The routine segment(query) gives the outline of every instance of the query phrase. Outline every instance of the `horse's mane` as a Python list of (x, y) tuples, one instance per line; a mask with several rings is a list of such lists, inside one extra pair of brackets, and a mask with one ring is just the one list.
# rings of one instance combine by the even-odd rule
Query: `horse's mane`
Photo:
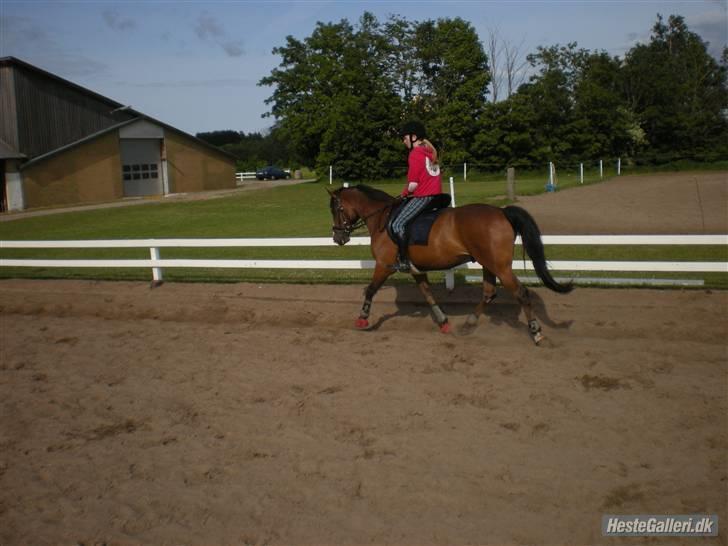
[(358, 184), (352, 188), (358, 190), (363, 193), (369, 198), (376, 201), (389, 202), (393, 200), (393, 196), (381, 190), (362, 184)]

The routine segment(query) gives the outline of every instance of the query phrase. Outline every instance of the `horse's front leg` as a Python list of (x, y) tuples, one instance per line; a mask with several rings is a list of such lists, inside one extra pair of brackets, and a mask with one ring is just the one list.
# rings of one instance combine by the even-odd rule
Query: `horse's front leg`
[(356, 328), (361, 329), (365, 329), (369, 327), (368, 318), (370, 314), (372, 301), (375, 295), (387, 279), (393, 272), (391, 269), (378, 263), (375, 267), (374, 273), (371, 281), (365, 291), (365, 297), (360, 314), (355, 323)]
[(430, 306), (436, 321), (442, 333), (450, 333), (451, 329), (448, 319), (435, 300), (426, 274), (412, 274), (417, 284), (425, 299)]

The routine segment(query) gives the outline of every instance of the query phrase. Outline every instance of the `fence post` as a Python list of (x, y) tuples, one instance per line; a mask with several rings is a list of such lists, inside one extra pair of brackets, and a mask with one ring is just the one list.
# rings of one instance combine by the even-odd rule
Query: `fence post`
[[(156, 267), (152, 268), (153, 279), (151, 284), (152, 288), (160, 286), (163, 282), (163, 272), (162, 268)], [(160, 260), (160, 255), (159, 248), (155, 247), (150, 247), (150, 256), (152, 260)]]
[(555, 167), (553, 162), (550, 162), (549, 165), (550, 172), (549, 175), (550, 179), (550, 183), (555, 187), (556, 186)]
[(329, 170), (329, 184), (332, 185), (333, 175), (332, 165), (330, 165)]
[(449, 180), (450, 188), (451, 202), (451, 206), (454, 207), (456, 206), (455, 202), (455, 198), (454, 181), (453, 177), (450, 177)]
[(512, 166), (507, 169), (507, 196), (510, 201), (515, 201), (516, 197), (515, 196), (515, 170)]
[(583, 184), (584, 182), (584, 170), (583, 163), (580, 163), (580, 183)]
[(600, 159), (599, 164), (600, 175), (600, 179), (603, 179), (603, 160)]
[(454, 289), (455, 285), (455, 276), (454, 271), (455, 270), (451, 269), (446, 272), (445, 277), (445, 286), (447, 290), (451, 291)]
[(463, 178), (464, 182), (467, 181), (467, 165), (466, 161), (463, 165)]
[(621, 156), (617, 161), (617, 176), (621, 175)]

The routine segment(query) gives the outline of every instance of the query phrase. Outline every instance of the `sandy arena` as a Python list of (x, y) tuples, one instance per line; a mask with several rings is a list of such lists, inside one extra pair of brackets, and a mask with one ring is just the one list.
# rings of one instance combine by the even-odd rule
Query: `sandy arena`
[[(600, 532), (603, 514), (718, 514), (721, 536), (689, 540), (703, 545), (728, 543), (728, 292), (701, 290), (607, 290), (580, 288), (565, 296), (535, 288), (536, 308), (548, 340), (535, 348), (514, 299), (502, 292), (472, 335), (440, 335), (414, 286), (385, 287), (374, 301), (371, 332), (354, 332), (353, 323), (361, 304), (363, 286), (310, 286), (238, 284), (168, 284), (152, 291), (146, 283), (0, 280), (0, 545), (11, 545), (434, 544), (685, 544), (683, 538), (604, 538)], [(596, 186), (522, 200), (547, 233), (728, 233), (726, 173), (626, 178)], [(479, 298), (479, 287), (467, 286), (448, 294), (439, 286), (435, 294), (457, 328)], [(634, 211), (652, 203), (658, 208), (638, 218)], [(663, 178), (658, 200), (647, 188)]]

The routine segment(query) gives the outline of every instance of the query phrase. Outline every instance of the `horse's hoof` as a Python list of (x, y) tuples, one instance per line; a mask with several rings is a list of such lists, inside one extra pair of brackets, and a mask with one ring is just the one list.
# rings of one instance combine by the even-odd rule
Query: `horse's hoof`
[(532, 336), (534, 343), (538, 346), (545, 338), (545, 337), (541, 332), (537, 332)]
[(476, 329), (475, 325), (472, 325), (466, 322), (459, 326), (456, 330), (457, 334), (462, 336), (466, 336), (472, 334), (475, 330)]
[(453, 331), (449, 322), (446, 322), (442, 324), (439, 327), (440, 332), (444, 334), (449, 334)]
[(369, 327), (369, 323), (367, 319), (363, 318), (358, 318), (355, 323), (355, 327), (360, 330), (366, 329)]

